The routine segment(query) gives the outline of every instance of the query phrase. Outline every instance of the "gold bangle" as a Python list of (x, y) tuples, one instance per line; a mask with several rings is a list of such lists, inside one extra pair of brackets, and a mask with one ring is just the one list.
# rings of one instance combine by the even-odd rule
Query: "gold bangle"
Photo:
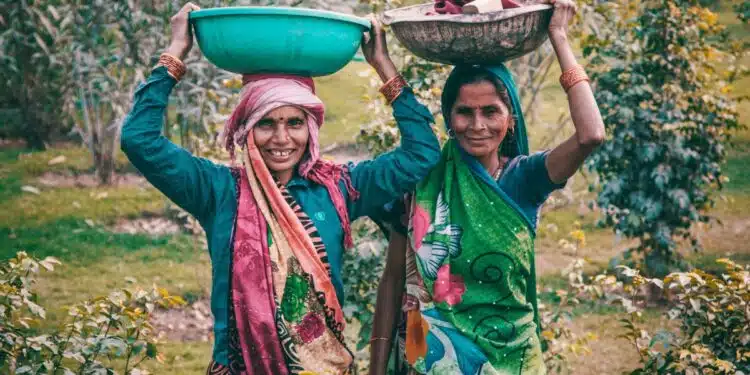
[(590, 81), (588, 76), (582, 66), (577, 65), (573, 67), (568, 69), (561, 74), (560, 79), (560, 83), (567, 94), (567, 92), (574, 86), (580, 82), (585, 81)]
[(170, 54), (166, 53), (162, 53), (158, 61), (158, 65), (165, 66), (167, 69), (169, 75), (172, 76), (175, 80), (180, 81), (186, 72), (186, 67), (184, 63), (178, 58)]
[(406, 81), (400, 74), (388, 80), (379, 90), (384, 96), (389, 105), (393, 103), (398, 97), (401, 93), (404, 87), (408, 87), (408, 83)]

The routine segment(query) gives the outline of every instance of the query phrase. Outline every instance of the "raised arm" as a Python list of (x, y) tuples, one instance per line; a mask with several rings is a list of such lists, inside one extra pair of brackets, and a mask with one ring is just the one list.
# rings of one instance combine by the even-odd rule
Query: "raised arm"
[(398, 89), (401, 85), (393, 85), (399, 78), (397, 69), (389, 57), (386, 45), (385, 34), (380, 23), (372, 16), (372, 31), (364, 36), (362, 49), (366, 59), (378, 73), (386, 88), (401, 90), (397, 92), (386, 91), (386, 95), (398, 95), (392, 103), (394, 117), (401, 134), (401, 142), (398, 148), (372, 160), (361, 162), (351, 169), (352, 184), (361, 193), (361, 198), (349, 204), (351, 220), (369, 215), (378, 210), (384, 205), (397, 199), (415, 188), (417, 183), (422, 180), (437, 163), (440, 156), (439, 143), (431, 127), (434, 120), (428, 109), (418, 102), (410, 88)]
[(405, 282), (405, 269), (406, 237), (396, 231), (391, 231), (385, 269), (378, 288), (370, 347), (370, 375), (386, 375), (387, 367), (397, 325), (399, 321), (398, 316), (400, 311)]
[[(178, 205), (200, 219), (211, 205), (212, 187), (217, 178), (231, 176), (226, 169), (207, 160), (195, 157), (184, 149), (174, 144), (161, 134), (169, 96), (177, 81), (163, 65), (153, 70), (151, 76), (136, 90), (133, 106), (123, 126), (120, 146), (131, 162), (145, 177), (153, 185)], [(192, 38), (188, 30), (187, 16), (190, 10), (198, 8), (188, 3), (172, 20), (173, 42), (167, 52), (179, 59), (183, 58), (192, 45)], [(184, 36), (190, 37), (190, 43), (185, 42)]]
[[(578, 82), (567, 90), (571, 118), (575, 128), (575, 134), (552, 150), (548, 155), (545, 161), (550, 180), (555, 183), (561, 183), (573, 176), (589, 154), (604, 141), (605, 132), (602, 118), (591, 88), (586, 79)], [(568, 40), (568, 25), (576, 13), (576, 6), (573, 0), (547, 0), (556, 7), (549, 27), (549, 37), (556, 54), (562, 72), (584, 72), (579, 66)], [(567, 82), (576, 82), (575, 78)]]

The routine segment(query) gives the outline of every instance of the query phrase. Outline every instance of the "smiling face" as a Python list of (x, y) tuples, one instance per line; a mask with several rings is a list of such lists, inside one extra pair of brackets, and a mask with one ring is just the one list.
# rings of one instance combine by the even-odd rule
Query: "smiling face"
[(283, 183), (289, 182), (295, 168), (303, 157), (308, 146), (309, 132), (305, 112), (296, 106), (283, 106), (271, 111), (255, 124), (252, 131), (255, 142), (266, 165), (273, 175)]
[(508, 107), (498, 94), (497, 88), (493, 83), (484, 80), (476, 82), (464, 84), (460, 89), (451, 111), (451, 127), (455, 134), (456, 139), (464, 150), (471, 155), (480, 159), (496, 155), (511, 125), (511, 117)]

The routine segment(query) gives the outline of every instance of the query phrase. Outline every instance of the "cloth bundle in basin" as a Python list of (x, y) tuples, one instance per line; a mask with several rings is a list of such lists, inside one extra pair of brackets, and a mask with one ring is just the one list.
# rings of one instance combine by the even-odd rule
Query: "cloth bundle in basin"
[(539, 4), (532, 0), (514, 0), (524, 6), (494, 12), (478, 14), (434, 14), (436, 9), (435, 3), (400, 8), (385, 12), (384, 23), (390, 25), (398, 40), (409, 50), (416, 55), (430, 61), (455, 65), (467, 64), (496, 65), (522, 56), (536, 49), (548, 39), (548, 28), (554, 9), (550, 4)]
[(306, 76), (323, 76), (335, 73), (351, 61), (359, 47), (363, 31), (369, 30), (371, 26), (369, 20), (340, 13), (300, 8), (272, 7), (228, 7), (197, 10), (190, 13), (190, 20), (194, 28), (199, 47), (206, 58), (221, 69), (240, 74), (267, 73), (282, 73)]

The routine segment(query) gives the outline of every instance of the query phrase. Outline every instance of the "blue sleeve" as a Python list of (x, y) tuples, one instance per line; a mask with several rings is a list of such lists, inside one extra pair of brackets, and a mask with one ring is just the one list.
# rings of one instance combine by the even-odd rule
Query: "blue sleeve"
[(401, 142), (399, 147), (372, 160), (364, 161), (354, 166), (350, 165), (351, 180), (354, 187), (360, 194), (360, 199), (348, 201), (349, 218), (353, 221), (359, 217), (377, 215), (385, 205), (399, 198), (414, 188), (440, 160), (440, 146), (431, 126), (434, 120), (428, 109), (416, 100), (414, 93), (406, 87), (392, 105), (393, 113), (401, 135)]
[(509, 162), (507, 174), (501, 179), (501, 183), (512, 198), (517, 200), (518, 204), (525, 208), (528, 205), (534, 207), (539, 207), (544, 203), (552, 192), (565, 186), (567, 181), (557, 184), (551, 181), (545, 162), (549, 151), (544, 151), (532, 154), (528, 156), (520, 156), (513, 159)]
[(369, 216), (380, 228), (384, 233), (386, 238), (388, 238), (391, 232), (396, 231), (395, 232), (405, 236), (408, 234), (408, 220), (406, 207), (408, 199), (402, 198), (390, 202), (373, 211)]
[(195, 157), (186, 150), (172, 143), (161, 132), (171, 91), (177, 82), (169, 75), (164, 67), (155, 68), (150, 76), (135, 92), (133, 106), (123, 125), (121, 136), (121, 147), (131, 162), (144, 176), (148, 181), (175, 203), (200, 220), (210, 213), (213, 206), (213, 184), (222, 178), (226, 180), (231, 177), (227, 168), (205, 159)]

